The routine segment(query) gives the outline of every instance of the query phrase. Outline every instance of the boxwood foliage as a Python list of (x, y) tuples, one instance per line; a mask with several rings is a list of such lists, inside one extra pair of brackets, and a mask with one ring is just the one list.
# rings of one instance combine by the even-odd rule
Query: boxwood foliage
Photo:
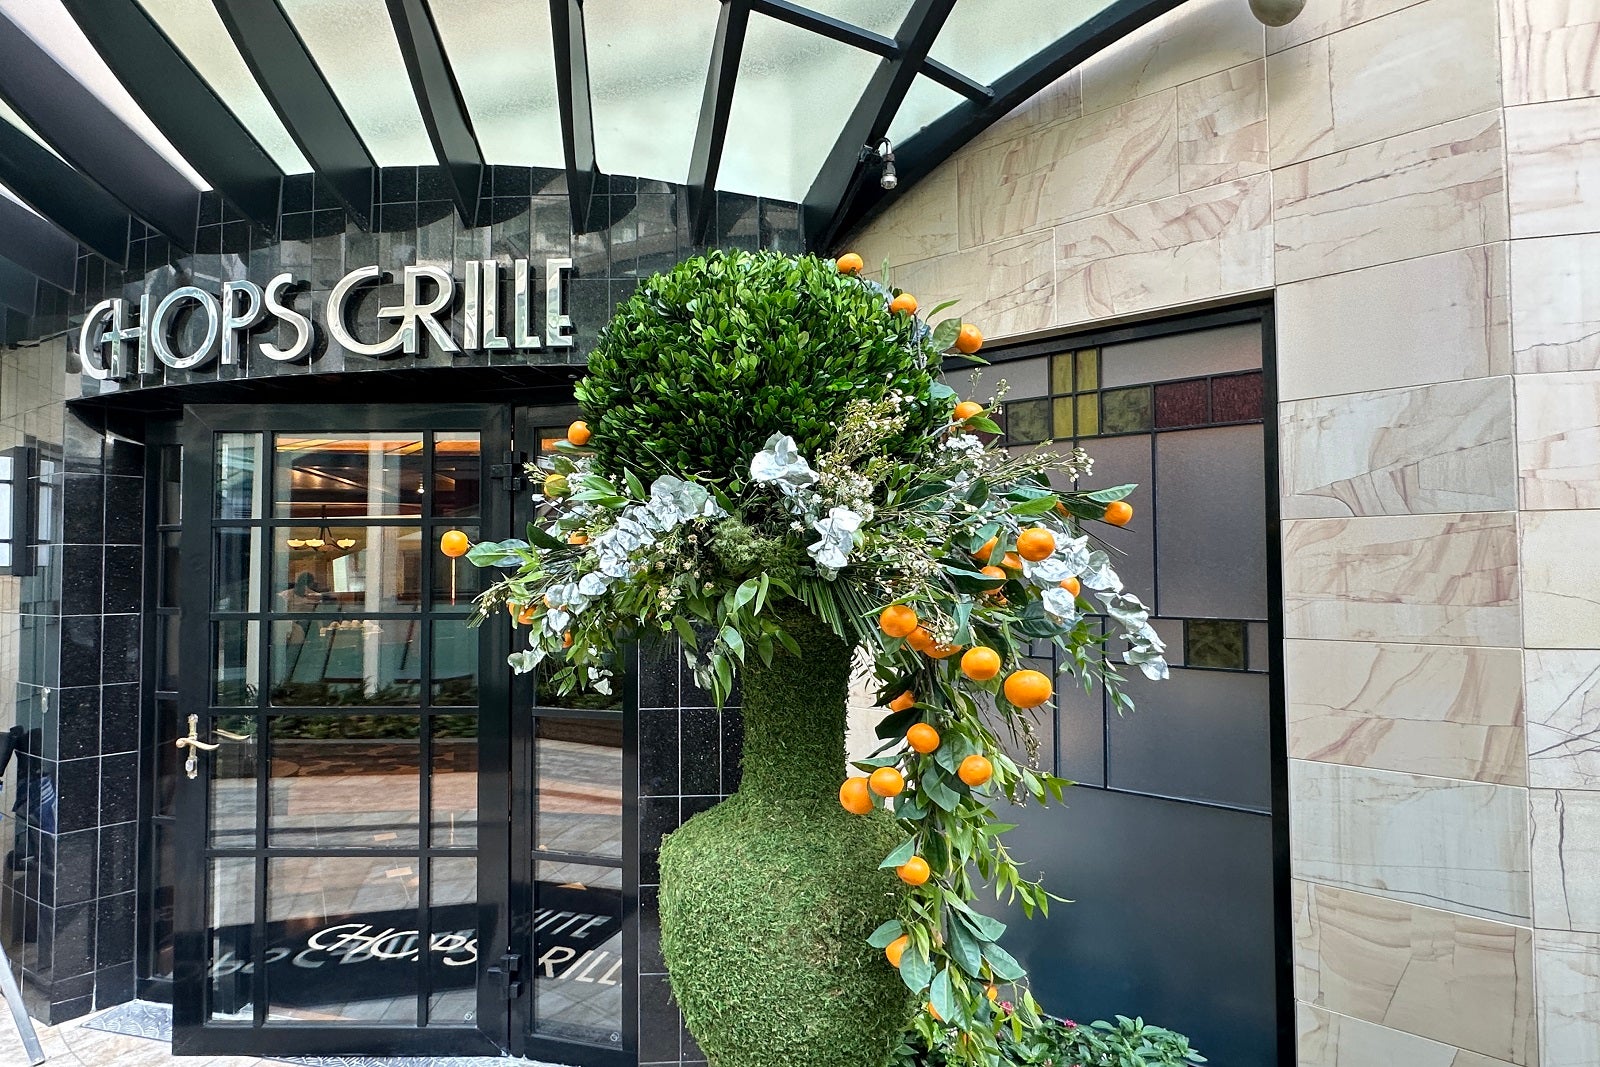
[[(687, 259), (641, 284), (602, 331), (576, 394), (593, 435), (590, 443), (604, 472), (634, 471), (647, 485), (663, 472), (721, 481), (743, 477), (751, 458), (774, 432), (791, 435), (803, 455), (814, 456), (828, 443), (848, 401), (855, 398), (875, 399), (896, 388), (911, 397), (925, 397), (940, 357), (915, 316), (888, 313), (889, 292), (877, 284), (839, 273), (831, 260), (766, 251), (720, 250)], [(908, 438), (930, 431), (948, 415), (925, 404), (904, 431)]]

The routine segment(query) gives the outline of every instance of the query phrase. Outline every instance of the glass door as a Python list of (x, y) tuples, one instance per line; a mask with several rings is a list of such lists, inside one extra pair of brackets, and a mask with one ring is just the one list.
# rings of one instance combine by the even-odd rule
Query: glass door
[(510, 447), (509, 411), (503, 407), (435, 405), (424, 408), (194, 407), (185, 412), (180, 739), (186, 764), (178, 776), (174, 1047), (179, 1052), (252, 1054), (496, 1054), (511, 1041), (514, 988), (504, 971), (510, 877), (506, 820), (478, 815), (505, 811), (506, 777), (480, 772), (480, 756), (509, 750), (508, 626), (465, 624), (482, 572), (436, 551), (444, 530), (502, 538), (510, 523), (510, 494), (485, 487), (491, 463)]

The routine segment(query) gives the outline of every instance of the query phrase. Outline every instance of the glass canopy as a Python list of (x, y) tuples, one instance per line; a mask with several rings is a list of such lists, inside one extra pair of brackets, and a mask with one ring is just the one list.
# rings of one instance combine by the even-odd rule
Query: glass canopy
[[(447, 164), (459, 210), (470, 218), (480, 192), (474, 176), (484, 164), (574, 169), (567, 184), (578, 220), (591, 174), (632, 176), (807, 204), (808, 241), (819, 246), (906, 189), (1032, 91), (1172, 6), (1173, 0), (964, 0), (927, 4), (894, 0), (414, 0), (0, 0), (0, 42), (13, 55), (45, 55), (81, 85), (96, 129), (111, 117), (170, 163), (174, 178), (120, 184), (114, 159), (85, 164), (83, 137), (68, 151), (70, 119), (30, 98), (26, 79), (0, 77), (0, 119), (61, 154), (133, 216), (172, 234), (174, 181), (217, 190), (242, 212), (271, 228), (277, 206), (260, 192), (285, 175), (318, 172), (361, 225), (371, 217), (372, 167)], [(887, 135), (895, 149), (900, 181), (896, 190), (880, 189), (873, 150)], [(96, 247), (77, 218), (52, 218), (68, 235), (102, 251), (108, 226), (102, 209)], [(0, 161), (0, 180), (25, 195), (30, 184)], [(175, 100), (172, 86), (185, 86), (191, 99)]]

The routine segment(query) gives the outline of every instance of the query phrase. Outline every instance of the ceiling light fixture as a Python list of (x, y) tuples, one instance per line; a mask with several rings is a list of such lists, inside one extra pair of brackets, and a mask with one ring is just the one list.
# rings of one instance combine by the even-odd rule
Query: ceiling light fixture
[(1301, 14), (1306, 4), (1306, 0), (1249, 0), (1251, 11), (1260, 22), (1269, 27), (1285, 27)]
[(895, 162), (895, 157), (890, 140), (886, 137), (874, 145), (864, 145), (858, 157), (858, 163), (877, 162), (881, 164), (882, 170), (879, 181), (880, 187), (887, 191), (898, 187), (898, 178)]

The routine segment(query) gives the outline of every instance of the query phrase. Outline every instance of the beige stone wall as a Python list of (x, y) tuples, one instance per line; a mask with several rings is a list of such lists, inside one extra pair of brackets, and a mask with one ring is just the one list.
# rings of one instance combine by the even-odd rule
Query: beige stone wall
[(1302, 1067), (1593, 1067), (1600, 1062), (1600, 7), (1590, 0), (1313, 0), (1292, 27), (1263, 31), (1240, 0), (1194, 0), (1058, 82), (965, 148), (849, 242), (873, 265), (889, 256), (899, 284), (930, 299), (951, 298), (996, 341), (1274, 292), (1277, 308), (1296, 980)]

